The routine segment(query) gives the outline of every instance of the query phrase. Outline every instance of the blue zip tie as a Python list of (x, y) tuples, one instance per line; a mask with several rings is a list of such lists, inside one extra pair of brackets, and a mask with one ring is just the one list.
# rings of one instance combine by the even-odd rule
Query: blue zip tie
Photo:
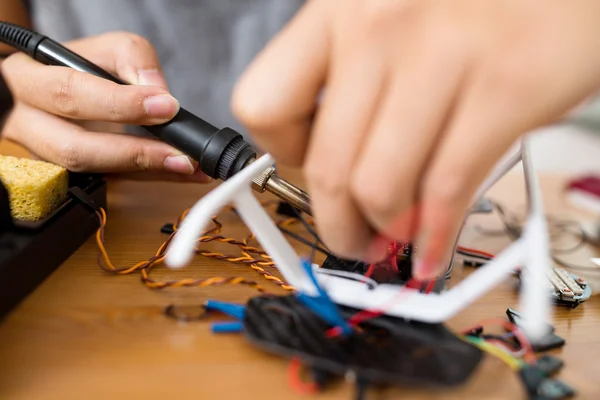
[(208, 300), (205, 304), (206, 309), (213, 311), (218, 311), (224, 314), (232, 317), (237, 319), (241, 321), (245, 318), (245, 311), (246, 307), (243, 305), (233, 303), (229, 303), (211, 300)]
[(298, 300), (302, 302), (308, 308), (327, 322), (336, 327), (340, 327), (343, 334), (348, 334), (352, 332), (352, 328), (342, 316), (339, 312), (338, 308), (329, 297), (326, 292), (319, 284), (314, 274), (311, 263), (307, 260), (303, 260), (302, 265), (317, 290), (318, 294), (316, 297), (310, 296), (302, 292), (297, 295)]
[(238, 333), (242, 331), (243, 330), (243, 326), (242, 322), (218, 322), (212, 324), (211, 329), (213, 333)]

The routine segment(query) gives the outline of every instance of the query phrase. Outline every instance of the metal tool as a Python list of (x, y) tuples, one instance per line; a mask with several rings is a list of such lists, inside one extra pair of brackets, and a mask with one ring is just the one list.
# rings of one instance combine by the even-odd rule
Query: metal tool
[(256, 191), (260, 193), (268, 191), (283, 200), (291, 204), (302, 211), (312, 216), (312, 212), (310, 206), (310, 199), (307, 193), (279, 177), (276, 173), (275, 167), (271, 166), (253, 179), (252, 184), (252, 188)]
[[(162, 125), (143, 126), (143, 128), (159, 139), (186, 154), (199, 162), (200, 168), (203, 172), (214, 179), (226, 180), (238, 172), (256, 159), (256, 153), (241, 134), (230, 128), (220, 129), (181, 107), (179, 113), (170, 121)], [(9, 45), (46, 65), (63, 66), (87, 73), (120, 84), (128, 84), (60, 44), (45, 36), (14, 24), (0, 21), (0, 42)], [(277, 176), (275, 168), (265, 170), (264, 179), (259, 181), (252, 187), (259, 192), (268, 191), (306, 213), (311, 214), (309, 198), (305, 192)]]

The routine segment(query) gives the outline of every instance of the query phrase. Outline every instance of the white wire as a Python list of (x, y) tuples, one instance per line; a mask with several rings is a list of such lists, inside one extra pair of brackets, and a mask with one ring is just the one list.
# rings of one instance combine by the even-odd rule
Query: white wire
[(323, 268), (318, 268), (314, 270), (319, 274), (327, 275), (336, 276), (353, 280), (362, 282), (368, 284), (372, 287), (375, 287), (379, 284), (374, 280), (361, 274), (349, 272), (349, 271), (336, 270), (332, 270)]

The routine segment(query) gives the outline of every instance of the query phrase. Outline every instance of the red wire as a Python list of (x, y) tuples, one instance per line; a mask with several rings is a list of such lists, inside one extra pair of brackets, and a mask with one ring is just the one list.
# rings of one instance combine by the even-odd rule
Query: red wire
[(425, 290), (425, 293), (428, 294), (432, 291), (435, 285), (435, 280), (430, 280)]
[(348, 321), (349, 324), (355, 326), (368, 320), (383, 315), (385, 311), (384, 311), (390, 304), (390, 303), (399, 301), (398, 297), (408, 294), (412, 290), (411, 285), (412, 286), (411, 282), (415, 280), (411, 280), (405, 286), (401, 288), (397, 295), (393, 297), (390, 301), (383, 306), (378, 309), (368, 310), (364, 310), (352, 316)]
[(391, 263), (396, 272), (399, 272), (397, 264), (397, 251), (398, 253), (397, 247), (397, 243), (394, 241), (392, 241), (391, 244), (390, 255), (391, 253)]
[[(389, 307), (390, 303), (399, 301), (398, 297), (405, 294), (411, 290), (423, 288), (423, 285), (411, 278), (402, 288), (397, 295), (392, 298), (388, 303), (378, 309), (364, 310), (357, 313), (348, 320), (348, 324), (355, 327), (368, 320), (375, 318), (384, 314), (387, 307)], [(390, 253), (392, 264), (397, 270), (397, 244), (394, 240), (390, 245)], [(342, 333), (342, 329), (339, 327), (334, 327), (326, 331), (326, 336), (330, 338), (337, 337)], [(435, 285), (435, 281), (428, 281), (424, 292), (427, 294), (431, 292)], [(373, 273), (377, 265), (373, 263), (369, 267), (365, 274), (366, 277), (370, 277)]]
[(318, 393), (319, 389), (318, 385), (314, 382), (303, 382), (300, 376), (302, 365), (300, 358), (293, 358), (290, 363), (288, 373), (288, 381), (290, 386), (297, 392), (303, 394), (313, 394)]
[(365, 277), (369, 278), (373, 273), (375, 269), (376, 265), (375, 263), (371, 263), (369, 267), (365, 274)]
[(457, 246), (457, 251), (461, 251), (474, 254), (483, 256), (487, 258), (493, 259), (495, 257), (493, 254), (483, 251), (475, 249), (465, 247), (461, 246)]
[(506, 343), (501, 340), (493, 339), (486, 339), (485, 341), (495, 345), (498, 347), (501, 347), (511, 353), (515, 353), (519, 350), (516, 350)]

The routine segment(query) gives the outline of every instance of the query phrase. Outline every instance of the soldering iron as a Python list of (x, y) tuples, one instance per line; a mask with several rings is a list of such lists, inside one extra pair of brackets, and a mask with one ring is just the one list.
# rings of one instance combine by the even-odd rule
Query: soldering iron
[[(155, 137), (175, 148), (199, 162), (199, 169), (213, 179), (226, 180), (256, 159), (256, 152), (241, 134), (230, 128), (220, 129), (181, 107), (176, 116), (165, 124), (142, 127)], [(14, 24), (0, 21), (0, 42), (8, 45), (28, 55), (37, 61), (47, 65), (68, 67), (78, 71), (89, 73), (119, 84), (128, 84), (98, 66), (48, 37)], [(268, 191), (306, 213), (311, 214), (309, 197), (305, 192), (279, 177), (274, 167), (270, 167), (254, 180), (253, 188), (260, 193)]]

